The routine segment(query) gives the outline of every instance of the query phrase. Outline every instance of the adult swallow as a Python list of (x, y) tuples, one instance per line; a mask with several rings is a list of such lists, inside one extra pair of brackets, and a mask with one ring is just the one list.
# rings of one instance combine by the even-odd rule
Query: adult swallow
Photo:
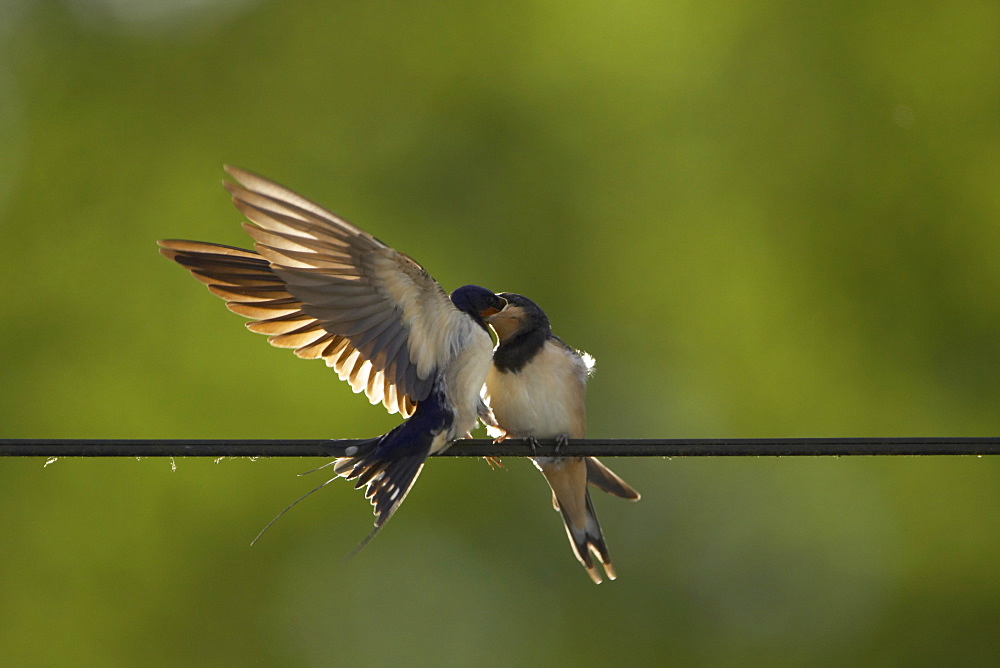
[(225, 167), (236, 183), (223, 182), (237, 208), (250, 222), (242, 225), (254, 241), (254, 251), (197, 241), (169, 240), (158, 241), (162, 254), (186, 268), (214, 294), (224, 299), (229, 310), (253, 320), (246, 325), (253, 332), (268, 335), (273, 346), (292, 349), (302, 359), (323, 359), (356, 393), (363, 392), (373, 404), (382, 403), (390, 413), (400, 412), (407, 420), (387, 433), (348, 450), (348, 455), (332, 462), (336, 476), (357, 480), (374, 507), (375, 527), (359, 548), (372, 538), (403, 502), (430, 454), (446, 449), (454, 440), (470, 432), (485, 409), (480, 394), (490, 363), (493, 345), (484, 318), (501, 310), (506, 302), (487, 289), (469, 284), (448, 294), (418, 263), (320, 206), (279, 185), (247, 171)]
[[(495, 419), (495, 424), (487, 426), (488, 432), (499, 440), (509, 437), (525, 438), (534, 443), (539, 439), (553, 438), (564, 448), (569, 438), (584, 438), (586, 429), (585, 391), (586, 383), (594, 368), (594, 357), (574, 350), (553, 334), (548, 318), (539, 306), (524, 296), (511, 293), (498, 293), (508, 305), (496, 314), (485, 318), (497, 333), (498, 341), (483, 392)], [(604, 491), (629, 500), (639, 500), (640, 494), (594, 457), (534, 457), (533, 461), (552, 489), (554, 508), (561, 512), (568, 538), (575, 555), (595, 583), (602, 583), (602, 578), (591, 557), (591, 552), (601, 561), (607, 578), (614, 580), (616, 575), (587, 487), (587, 482)]]

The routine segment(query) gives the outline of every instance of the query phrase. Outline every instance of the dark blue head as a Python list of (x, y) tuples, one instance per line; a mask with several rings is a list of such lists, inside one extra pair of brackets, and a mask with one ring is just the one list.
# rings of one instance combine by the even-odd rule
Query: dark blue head
[(450, 296), (451, 302), (460, 310), (466, 313), (485, 328), (484, 318), (497, 313), (503, 309), (507, 304), (505, 300), (487, 289), (474, 285), (465, 285), (453, 291)]

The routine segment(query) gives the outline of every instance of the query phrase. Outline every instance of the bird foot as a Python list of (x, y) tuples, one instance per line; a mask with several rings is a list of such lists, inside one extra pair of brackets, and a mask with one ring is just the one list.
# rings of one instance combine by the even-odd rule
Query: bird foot
[(560, 434), (555, 437), (556, 444), (555, 445), (555, 450), (556, 454), (560, 454), (563, 450), (563, 448), (567, 446), (569, 442), (569, 437), (564, 434)]
[(487, 456), (483, 458), (489, 466), (493, 469), (505, 469), (505, 467), (502, 463), (501, 459), (497, 457)]

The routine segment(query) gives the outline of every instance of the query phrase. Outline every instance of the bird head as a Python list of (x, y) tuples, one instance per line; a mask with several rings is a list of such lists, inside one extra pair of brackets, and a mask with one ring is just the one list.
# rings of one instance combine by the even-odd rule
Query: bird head
[(484, 288), (474, 285), (465, 285), (451, 292), (450, 298), (456, 308), (468, 314), (481, 323), (488, 317), (498, 313), (506, 307), (507, 303), (505, 299)]
[(501, 343), (513, 336), (521, 333), (538, 330), (543, 331), (547, 334), (551, 331), (549, 320), (543, 310), (531, 300), (519, 294), (503, 292), (496, 295), (506, 301), (506, 307), (496, 313), (485, 318), (497, 333), (498, 338)]

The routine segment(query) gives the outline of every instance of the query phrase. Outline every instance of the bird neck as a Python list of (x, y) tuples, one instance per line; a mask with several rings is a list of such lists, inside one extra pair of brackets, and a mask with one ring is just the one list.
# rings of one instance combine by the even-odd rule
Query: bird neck
[(493, 357), (493, 364), (500, 372), (518, 372), (541, 351), (548, 338), (548, 334), (545, 330), (536, 328), (515, 334), (498, 346)]

